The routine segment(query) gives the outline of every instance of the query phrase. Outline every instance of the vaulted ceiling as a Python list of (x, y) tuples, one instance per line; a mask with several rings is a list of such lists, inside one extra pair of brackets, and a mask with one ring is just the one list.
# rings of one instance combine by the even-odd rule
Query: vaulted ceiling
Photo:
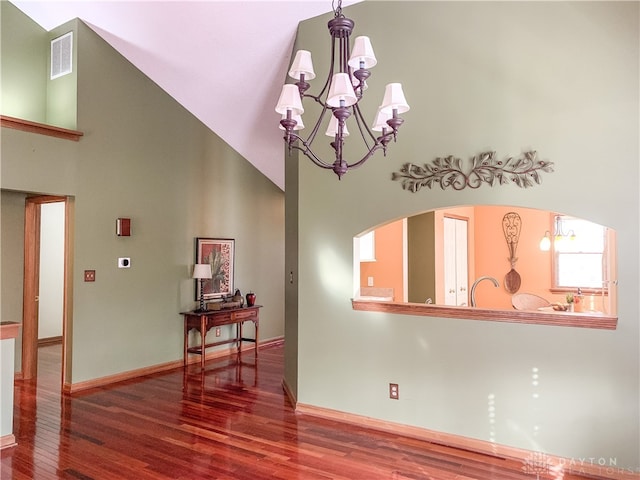
[[(60, 1), (10, 0), (21, 10), (47, 31), (75, 18), (80, 18), (126, 58), (244, 157), (280, 188), (284, 190), (284, 168), (282, 135), (278, 128), (279, 116), (274, 110), (287, 71), (298, 23), (303, 20), (332, 11), (331, 0), (286, 0), (282, 1), (256, 0), (249, 1), (231, 0), (167, 1), (162, 0)], [(361, 0), (343, 0), (343, 7)]]

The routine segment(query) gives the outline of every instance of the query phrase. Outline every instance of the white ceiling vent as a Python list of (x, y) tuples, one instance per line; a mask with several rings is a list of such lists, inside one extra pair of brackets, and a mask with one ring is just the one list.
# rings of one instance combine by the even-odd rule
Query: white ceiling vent
[(51, 79), (57, 78), (72, 72), (72, 56), (73, 32), (69, 32), (51, 41)]

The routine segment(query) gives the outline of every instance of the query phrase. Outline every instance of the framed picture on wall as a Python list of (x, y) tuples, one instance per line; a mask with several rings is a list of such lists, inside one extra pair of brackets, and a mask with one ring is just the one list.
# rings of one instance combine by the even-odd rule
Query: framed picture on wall
[(198, 237), (196, 240), (196, 251), (195, 262), (198, 264), (207, 263), (211, 265), (212, 279), (200, 280), (196, 280), (195, 299), (199, 301), (199, 296), (200, 288), (199, 281), (203, 282), (203, 299), (209, 299), (220, 298), (234, 293), (234, 269), (235, 239), (226, 239), (206, 238)]

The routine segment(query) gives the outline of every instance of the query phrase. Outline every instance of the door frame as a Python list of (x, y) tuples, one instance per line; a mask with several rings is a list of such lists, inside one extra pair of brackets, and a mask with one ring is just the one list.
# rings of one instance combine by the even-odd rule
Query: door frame
[[(469, 306), (469, 286), (469, 218), (467, 217), (453, 214), (445, 213), (443, 217), (443, 240), (444, 252), (443, 250), (444, 268), (443, 276), (444, 284), (444, 298), (447, 299), (447, 260), (453, 260), (456, 280), (453, 293), (455, 299), (455, 303), (449, 304), (445, 303), (446, 305), (465, 306)], [(463, 234), (462, 240), (464, 241), (464, 260), (460, 263), (458, 257), (459, 252), (458, 237), (459, 232)], [(448, 221), (452, 222), (454, 242), (446, 242), (447, 229), (446, 225)], [(458, 280), (457, 280), (461, 273), (465, 277), (462, 286)], [(453, 247), (452, 251), (448, 251), (446, 247)], [(460, 296), (464, 296), (464, 302), (460, 301)]]
[(71, 344), (72, 296), (73, 284), (72, 280), (73, 264), (72, 240), (73, 234), (73, 213), (74, 203), (72, 197), (62, 196), (40, 195), (25, 198), (24, 262), (23, 295), (22, 355), (22, 380), (29, 380), (37, 377), (38, 319), (39, 276), (40, 258), (40, 234), (41, 204), (63, 202), (65, 206), (64, 245), (62, 343), (61, 391), (68, 390), (71, 382), (70, 362)]

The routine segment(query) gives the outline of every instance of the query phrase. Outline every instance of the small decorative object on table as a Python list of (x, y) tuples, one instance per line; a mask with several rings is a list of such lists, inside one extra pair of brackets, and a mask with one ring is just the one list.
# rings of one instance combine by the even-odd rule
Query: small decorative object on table
[(236, 289), (234, 295), (232, 299), (232, 301), (241, 303), (240, 304), (240, 306), (243, 306), (244, 302), (244, 299), (239, 289)]
[(577, 293), (574, 297), (574, 303), (573, 301), (574, 308), (574, 312), (583, 312), (584, 310), (584, 301), (583, 303), (584, 297), (580, 288), (578, 288)]
[(244, 299), (241, 294), (239, 289), (236, 289), (233, 296), (229, 296), (223, 297), (223, 301), (220, 307), (224, 309), (227, 308), (238, 308), (242, 307), (244, 303)]
[(246, 296), (247, 304), (247, 306), (251, 306), (250, 307), (255, 305), (256, 296), (255, 293), (254, 293), (250, 291)]
[(573, 293), (567, 293), (566, 297), (566, 301), (568, 305), (568, 310), (572, 312), (574, 311), (574, 297)]

